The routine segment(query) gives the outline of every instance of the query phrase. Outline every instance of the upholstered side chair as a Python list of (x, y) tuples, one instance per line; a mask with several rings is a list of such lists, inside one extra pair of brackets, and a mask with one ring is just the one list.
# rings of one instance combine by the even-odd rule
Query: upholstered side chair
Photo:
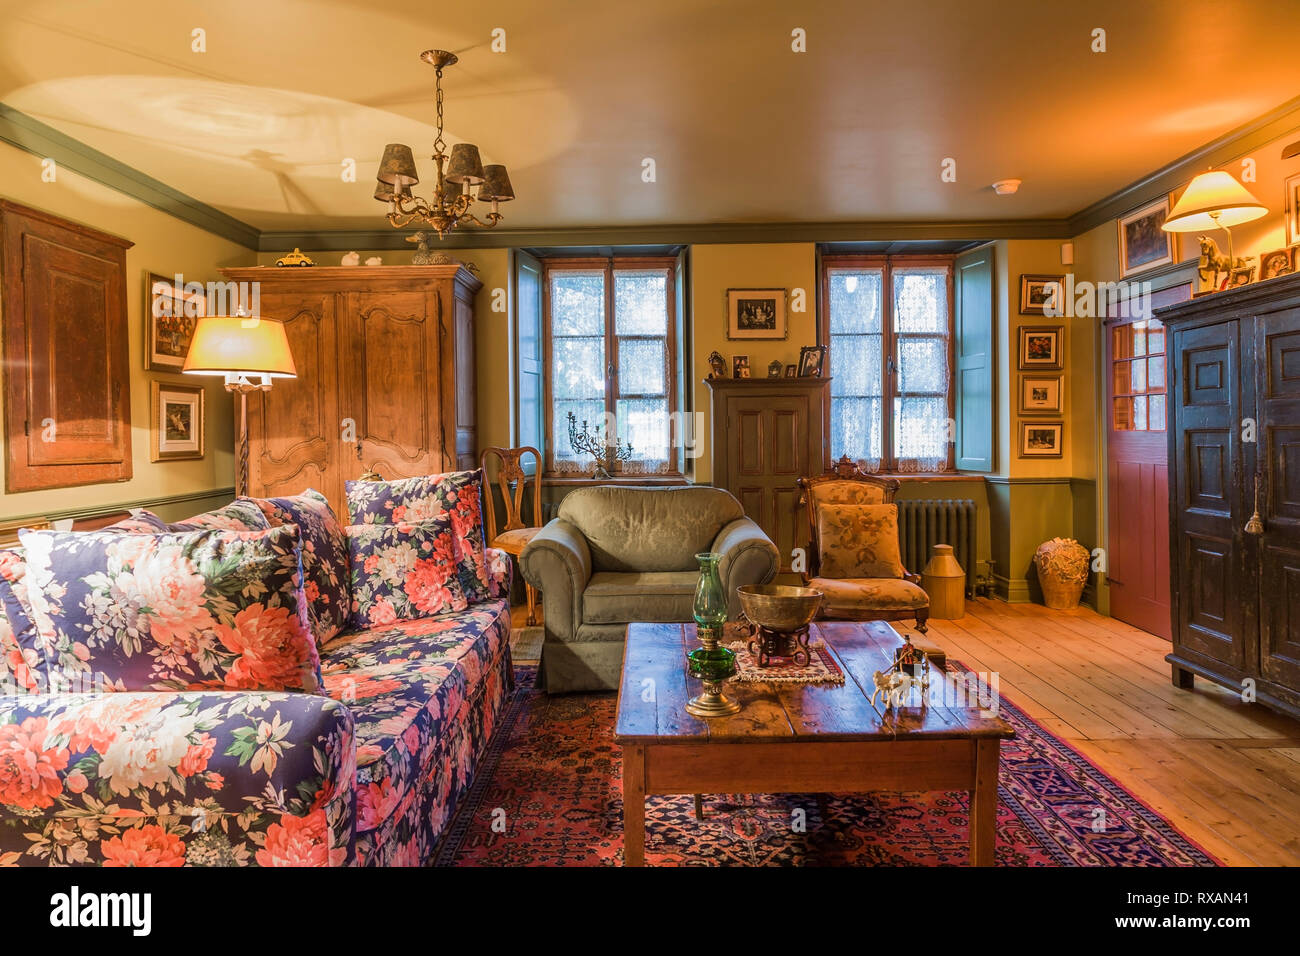
[(901, 483), (896, 479), (864, 474), (846, 455), (825, 475), (798, 479), (809, 524), (808, 569), (802, 574), (805, 584), (823, 591), (825, 596), (819, 617), (832, 619), (889, 621), (915, 619), (917, 632), (926, 633), (929, 609), (929, 596), (920, 586), (920, 576), (908, 571), (902, 564), (895, 494)]
[[(530, 446), (515, 448), (487, 447), (480, 456), (484, 475), (484, 496), (487, 514), (487, 545), (510, 554), (517, 564), (525, 547), (541, 529), (541, 464), (540, 451)], [(529, 476), (525, 469), (525, 458), (528, 454), (533, 457), (534, 470), (531, 478), (533, 487), (531, 519), (536, 525), (526, 526), (523, 519), (523, 505)], [(496, 478), (505, 510), (505, 523), (499, 527), (488, 465), (491, 458), (498, 462)], [(537, 589), (525, 580), (527, 611), (526, 625), (536, 626)]]

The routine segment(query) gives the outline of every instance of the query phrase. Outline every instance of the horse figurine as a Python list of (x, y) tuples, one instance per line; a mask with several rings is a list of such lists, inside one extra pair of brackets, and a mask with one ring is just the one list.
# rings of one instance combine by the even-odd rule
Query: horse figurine
[(870, 699), (871, 703), (874, 708), (877, 695), (883, 694), (882, 704), (887, 708), (898, 708), (909, 695), (913, 682), (911, 675), (899, 670), (891, 670), (886, 672), (877, 671), (873, 676), (873, 680), (875, 687)]
[(1240, 257), (1230, 257), (1222, 254), (1213, 238), (1201, 234), (1198, 238), (1200, 249), (1200, 259), (1198, 263), (1198, 277), (1202, 291), (1218, 290), (1220, 283), (1219, 276), (1248, 265), (1248, 259)]

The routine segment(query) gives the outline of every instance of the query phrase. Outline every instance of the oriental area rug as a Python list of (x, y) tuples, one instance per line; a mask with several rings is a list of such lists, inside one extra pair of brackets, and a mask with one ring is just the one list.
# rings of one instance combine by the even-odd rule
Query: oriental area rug
[[(615, 693), (550, 696), (533, 688), (534, 668), (516, 667), (518, 686), (473, 787), (463, 801), (438, 853), (437, 866), (621, 866), (623, 839), (620, 749), (613, 740)], [(964, 792), (903, 793), (885, 792), (865, 794), (706, 794), (704, 820), (696, 820), (692, 795), (648, 797), (646, 801), (646, 865), (721, 866), (896, 866), (965, 865), (968, 855), (968, 795)], [(996, 863), (1003, 866), (1216, 866), (1218, 862), (1097, 767), (1001, 697), (1001, 712), (1018, 734), (1001, 746)]]

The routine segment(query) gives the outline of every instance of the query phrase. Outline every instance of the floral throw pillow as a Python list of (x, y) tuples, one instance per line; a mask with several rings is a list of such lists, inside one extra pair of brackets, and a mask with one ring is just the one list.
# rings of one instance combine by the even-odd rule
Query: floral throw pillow
[(216, 531), (149, 535), (108, 532), (71, 533), (44, 531), (19, 532), (26, 552), (28, 593), (37, 631), (37, 643), (52, 690), (275, 690), (317, 692), (320, 686), (319, 658), (308, 624), (300, 570), (300, 539), (296, 525), (259, 532)]
[(265, 499), (253, 499), (272, 527), (295, 524), (299, 527), (302, 538), (302, 558), (304, 589), (308, 603), (309, 621), (318, 647), (339, 633), (347, 625), (350, 608), (348, 550), (345, 532), (324, 495), (311, 488), (298, 496)]
[(831, 578), (903, 578), (906, 572), (901, 557), (898, 528), (897, 506), (893, 504), (863, 505), (841, 504), (822, 504), (817, 509), (817, 530), (820, 553), (820, 576)]
[(481, 509), (482, 470), (446, 473), (391, 481), (350, 481), (345, 484), (351, 525), (407, 523), (414, 524), (445, 514), (450, 516), (454, 533), (459, 544), (459, 578), (466, 600), (471, 604), (490, 599), (492, 591), (484, 553), (485, 543)]
[(427, 617), (447, 611), (462, 611), (468, 606), (457, 571), (456, 544), (449, 515), (443, 515), (415, 524), (352, 525), (347, 529), (352, 599), (352, 624), (360, 628), (389, 624), (397, 620)]
[(38, 639), (28, 595), (25, 559), (18, 549), (0, 549), (0, 652), (0, 693), (30, 692), (38, 689), (43, 675), (42, 660), (37, 650)]
[(270, 524), (256, 500), (245, 497), (240, 497), (221, 508), (200, 514), (188, 519), (168, 525), (168, 530), (177, 531), (210, 530), (255, 531), (268, 530)]

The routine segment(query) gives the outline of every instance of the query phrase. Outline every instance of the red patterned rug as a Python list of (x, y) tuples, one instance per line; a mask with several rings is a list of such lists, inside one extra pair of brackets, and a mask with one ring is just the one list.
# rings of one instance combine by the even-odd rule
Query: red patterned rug
[[(437, 866), (592, 866), (621, 864), (623, 844), (620, 749), (612, 739), (616, 698), (613, 693), (549, 697), (533, 688), (534, 669), (516, 667), (518, 687), (473, 787), (464, 799), (437, 857)], [(884, 793), (837, 795), (707, 795), (705, 820), (695, 820), (692, 796), (648, 798), (646, 812), (646, 863), (651, 865), (870, 866), (965, 865), (968, 856), (967, 793)], [(1000, 712), (1017, 730), (1016, 739), (1002, 742), (996, 856), (999, 866), (1216, 866), (1217, 861), (1085, 758), (1045, 730), (1003, 697)]]

